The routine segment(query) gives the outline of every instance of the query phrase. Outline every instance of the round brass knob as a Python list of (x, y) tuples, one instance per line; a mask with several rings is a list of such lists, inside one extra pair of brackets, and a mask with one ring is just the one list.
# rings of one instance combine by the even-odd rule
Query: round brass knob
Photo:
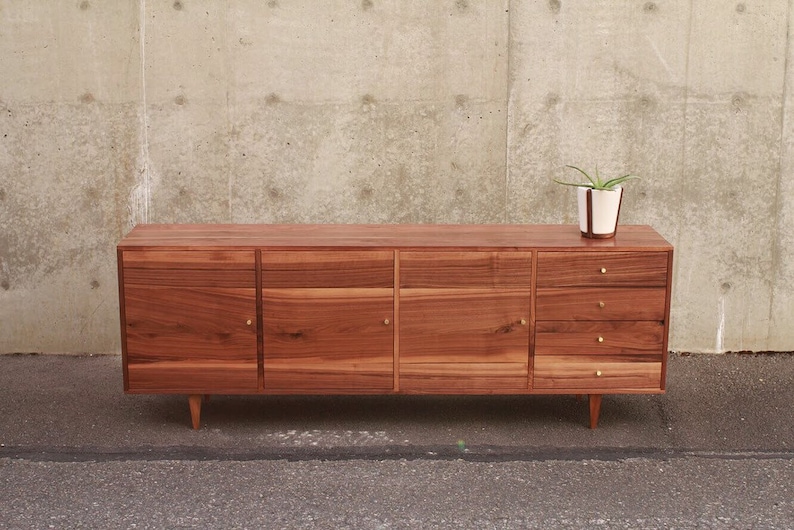
[(388, 325), (390, 324), (390, 320), (388, 319), (386, 319), (383, 321), (384, 325)]
[(248, 326), (252, 325), (252, 320), (250, 319), (249, 318), (246, 322), (246, 323)]
[(599, 370), (597, 370), (595, 375), (598, 377), (600, 377), (602, 374), (603, 373)]
[(520, 322), (521, 325), (526, 325), (527, 323), (528, 322), (524, 319), (521, 319)]
[(605, 303), (602, 301), (600, 302), (598, 303), (600, 304), (598, 304), (600, 308), (604, 308), (605, 307)]
[(607, 269), (605, 268), (601, 268), (600, 271), (603, 275), (604, 274), (607, 272)]
[(604, 338), (601, 336), (599, 336), (597, 340), (598, 340), (599, 343), (603, 343), (604, 342)]

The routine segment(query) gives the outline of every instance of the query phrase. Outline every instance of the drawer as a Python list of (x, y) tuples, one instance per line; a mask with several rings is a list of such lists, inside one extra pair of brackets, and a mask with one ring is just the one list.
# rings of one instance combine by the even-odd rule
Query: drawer
[(634, 362), (625, 360), (618, 356), (578, 356), (555, 355), (536, 357), (534, 365), (534, 389), (566, 391), (573, 393), (591, 393), (629, 391), (661, 391), (662, 362)]
[(394, 253), (390, 251), (261, 251), (262, 288), (394, 288)]
[(665, 326), (657, 321), (580, 322), (562, 321), (550, 321), (536, 323), (535, 350), (536, 358), (547, 355), (601, 355), (630, 354), (650, 360), (646, 357), (654, 357), (661, 361), (663, 353)]
[(163, 269), (187, 269), (191, 270), (204, 269), (224, 269), (255, 270), (255, 256), (253, 251), (218, 251), (184, 250), (169, 251), (161, 250), (124, 250), (122, 256), (122, 264), (126, 268)]
[(538, 259), (537, 288), (573, 286), (637, 286), (646, 287), (655, 286), (662, 287), (666, 286), (668, 271), (668, 252), (539, 252)]
[(666, 288), (587, 287), (538, 288), (536, 300), (536, 317), (537, 321), (556, 320), (650, 320), (663, 321), (665, 316)]
[(156, 250), (124, 250), (121, 255), (123, 282), (128, 286), (211, 287), (256, 287), (255, 251), (219, 251), (187, 250), (166, 251)]
[(411, 251), (400, 253), (400, 288), (498, 288), (517, 287), (527, 289), (531, 288), (532, 252), (488, 252), (484, 251), (452, 252)]

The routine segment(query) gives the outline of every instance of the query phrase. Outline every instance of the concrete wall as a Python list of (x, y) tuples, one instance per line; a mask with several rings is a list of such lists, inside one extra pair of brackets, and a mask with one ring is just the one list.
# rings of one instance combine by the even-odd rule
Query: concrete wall
[(571, 223), (576, 219), (572, 190), (551, 183), (552, 177), (573, 177), (563, 165), (597, 166), (603, 174), (638, 173), (645, 179), (630, 184), (621, 221), (653, 225), (677, 247), (670, 348), (685, 351), (794, 350), (794, 182), (793, 74), (788, 30), (793, 17), (790, 2), (705, 0), (437, 0), (0, 0), (0, 352), (115, 352), (120, 349), (114, 244), (135, 224), (145, 222)]

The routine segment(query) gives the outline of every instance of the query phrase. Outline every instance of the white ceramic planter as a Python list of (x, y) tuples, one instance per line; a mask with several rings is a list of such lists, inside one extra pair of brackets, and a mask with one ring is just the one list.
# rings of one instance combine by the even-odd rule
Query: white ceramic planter
[[(620, 209), (623, 189), (619, 186), (612, 190), (593, 190), (583, 187), (577, 188), (578, 208), (580, 229), (583, 236), (595, 238), (608, 238), (615, 236)], [(588, 191), (591, 196), (591, 206), (588, 210)]]

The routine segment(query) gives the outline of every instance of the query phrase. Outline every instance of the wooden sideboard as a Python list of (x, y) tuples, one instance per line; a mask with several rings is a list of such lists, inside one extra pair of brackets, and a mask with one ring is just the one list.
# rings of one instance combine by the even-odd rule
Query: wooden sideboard
[(551, 225), (139, 225), (118, 244), (118, 264), (124, 387), (127, 393), (176, 393), (188, 395), (193, 427), (199, 428), (202, 397), (216, 394), (588, 394), (592, 429), (598, 422), (603, 393), (663, 393), (665, 388), (673, 247), (648, 226), (621, 226), (614, 239), (583, 239), (577, 226)]

